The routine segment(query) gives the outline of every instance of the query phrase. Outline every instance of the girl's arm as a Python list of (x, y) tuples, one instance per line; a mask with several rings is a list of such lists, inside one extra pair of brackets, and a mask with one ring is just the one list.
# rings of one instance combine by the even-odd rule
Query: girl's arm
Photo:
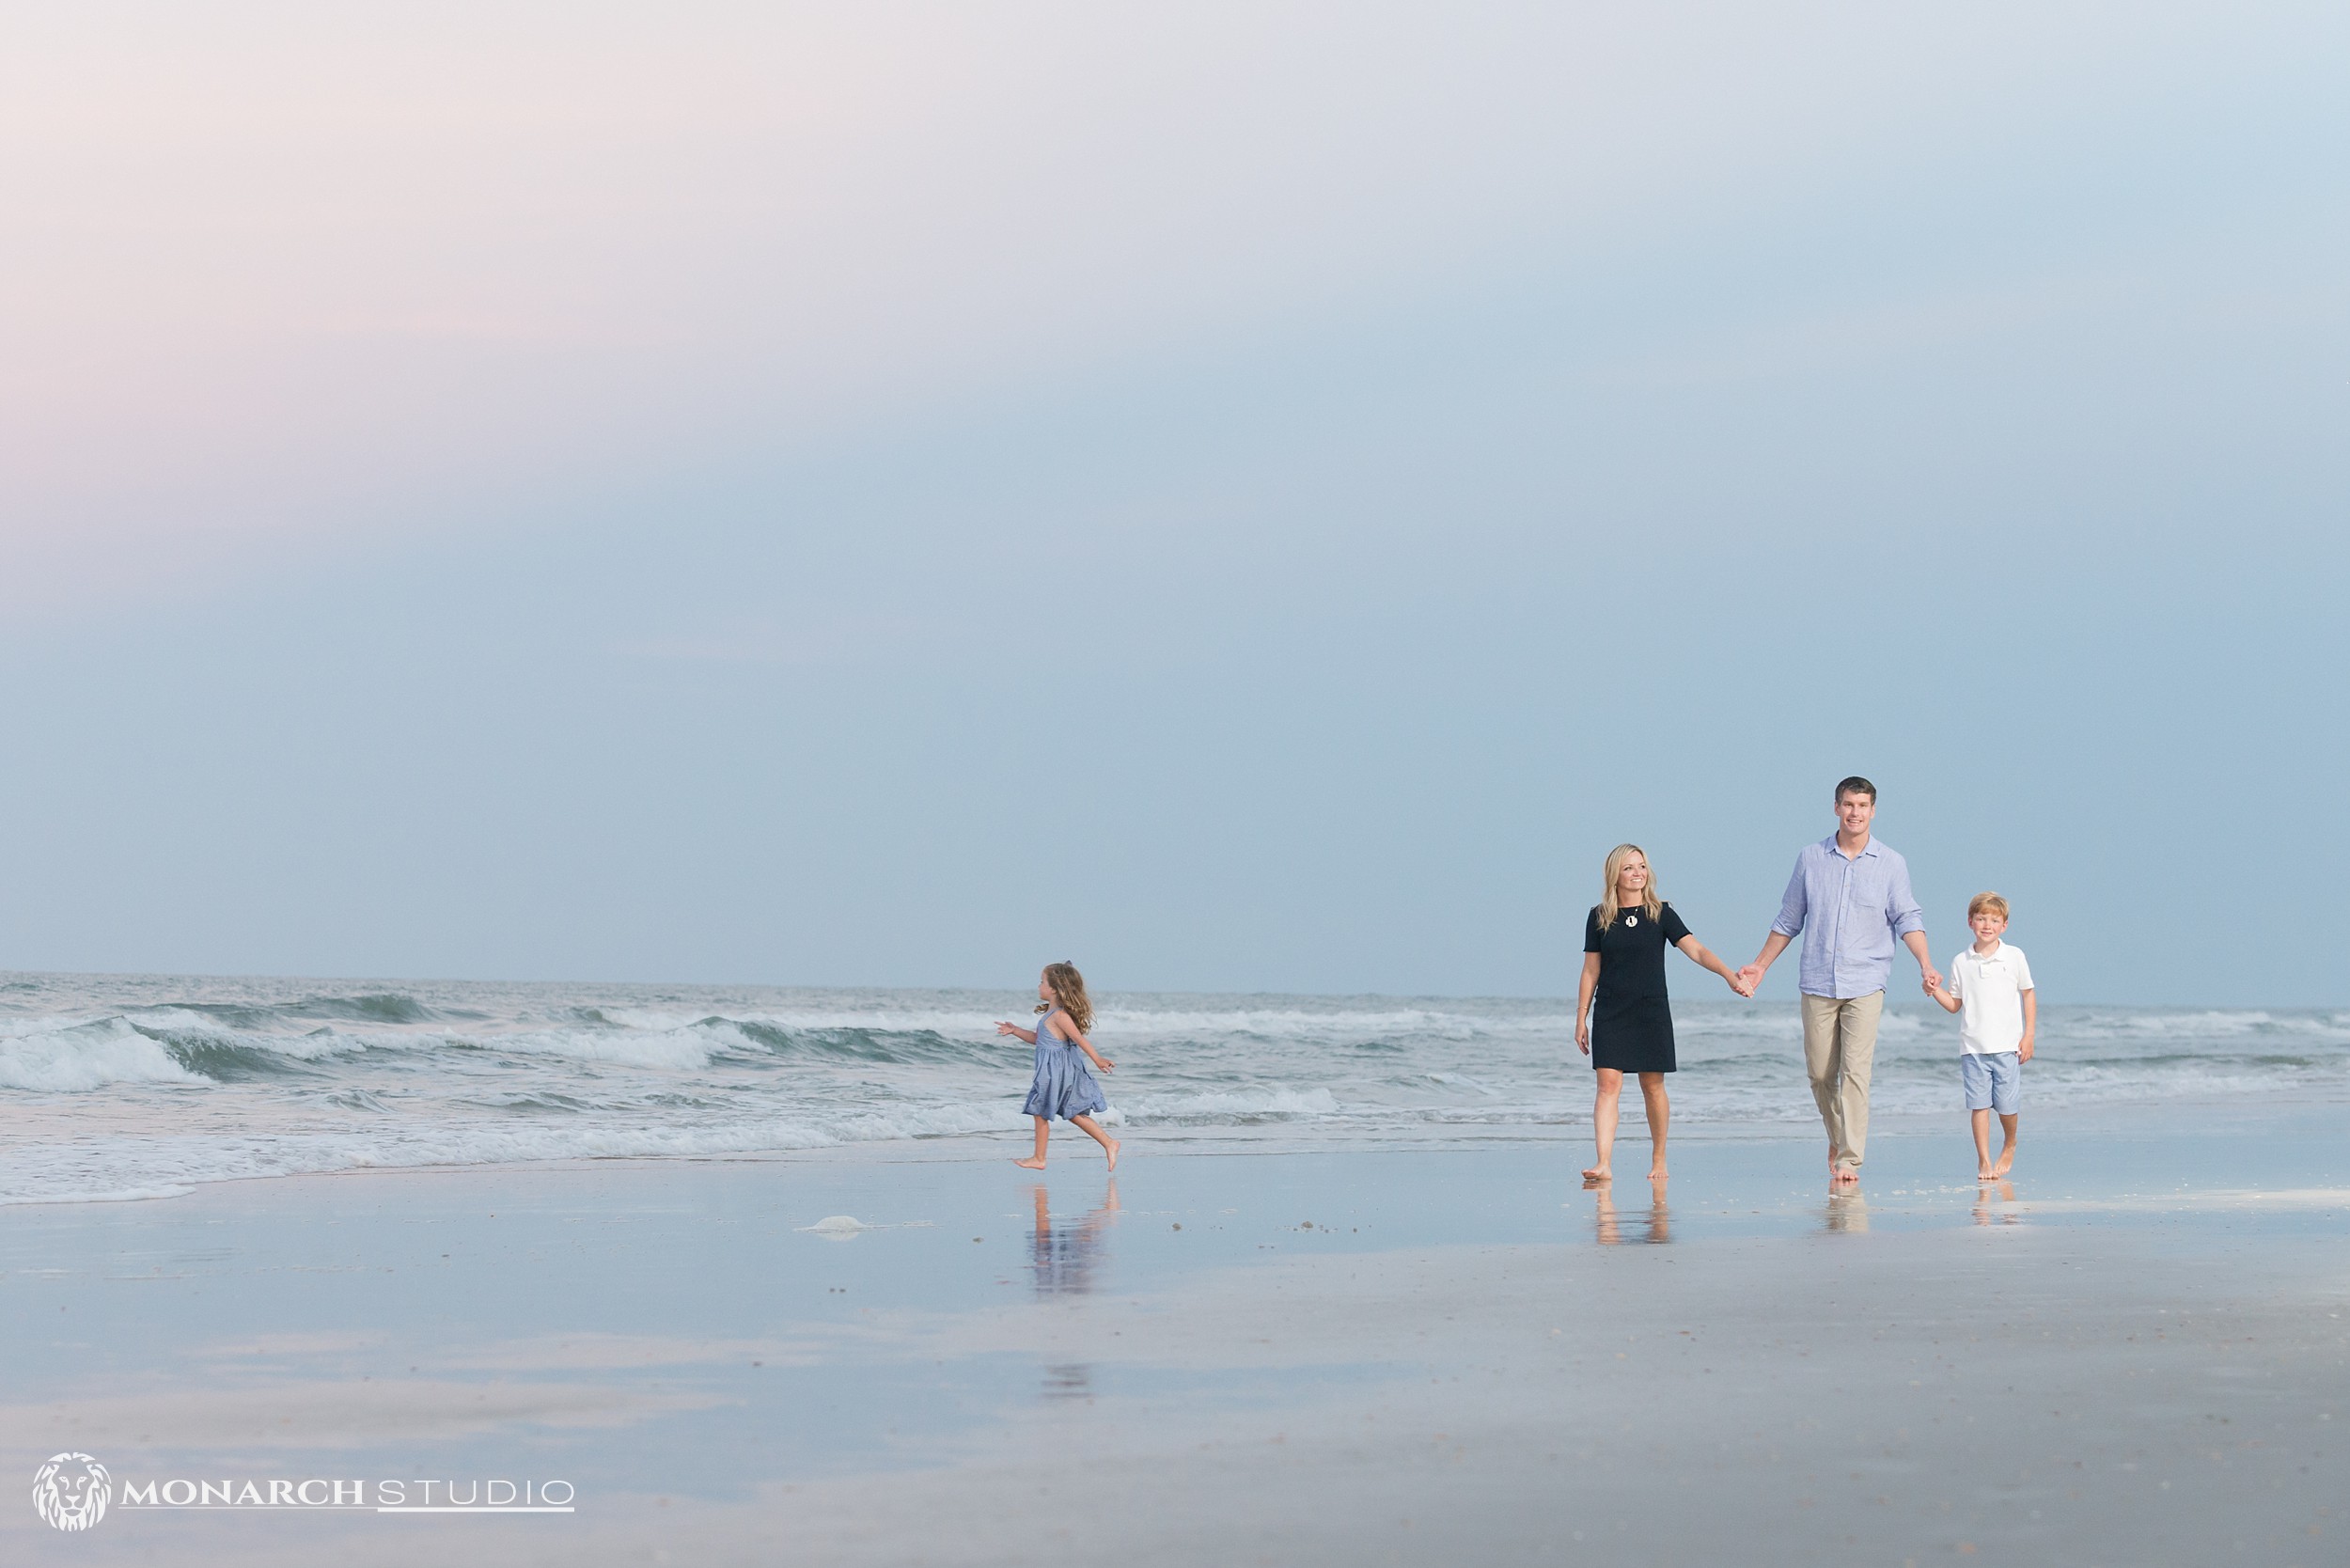
[(1742, 980), (1741, 976), (1731, 970), (1716, 955), (1709, 950), (1693, 935), (1686, 935), (1676, 945), (1684, 954), (1704, 968), (1720, 976), (1732, 990), (1742, 996), (1751, 996), (1752, 988)]
[(1105, 1074), (1114, 1071), (1114, 1063), (1100, 1056), (1084, 1033), (1063, 1015), (1057, 1014), (1046, 1026), (1071, 1043), (1078, 1045), (1097, 1069)]
[(996, 1027), (998, 1034), (1017, 1037), (1025, 1043), (1032, 1045), (1037, 1043), (1036, 1031), (1023, 1027), (1009, 1022), (999, 1022)]
[(1600, 969), (1601, 954), (1587, 953), (1579, 980), (1574, 1035), (1578, 1049), (1588, 1057), (1590, 1050), (1589, 1014)]
[(2019, 1046), (2019, 1062), (2029, 1062), (2034, 1055), (2036, 1028), (2036, 992), (2027, 988), (2021, 994), (2024, 1020), (2024, 1031)]

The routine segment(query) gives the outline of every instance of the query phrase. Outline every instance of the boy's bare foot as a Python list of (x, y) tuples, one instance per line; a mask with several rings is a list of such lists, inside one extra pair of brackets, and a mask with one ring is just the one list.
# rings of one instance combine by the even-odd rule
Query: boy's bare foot
[(1039, 1170), (1045, 1168), (1046, 1162), (1042, 1157), (1032, 1157), (1018, 1159), (1013, 1162), (1018, 1168)]
[(2014, 1149), (2011, 1146), (2002, 1150), (2000, 1156), (1989, 1172), (1993, 1179), (2005, 1178), (2011, 1171), (2014, 1156)]
[(1612, 1181), (1612, 1173), (1606, 1166), (1595, 1166), (1582, 1170), (1581, 1175), (1586, 1184), (1595, 1184)]
[(1120, 1144), (1120, 1140), (1111, 1139), (1105, 1145), (1107, 1169), (1114, 1172), (1118, 1160)]

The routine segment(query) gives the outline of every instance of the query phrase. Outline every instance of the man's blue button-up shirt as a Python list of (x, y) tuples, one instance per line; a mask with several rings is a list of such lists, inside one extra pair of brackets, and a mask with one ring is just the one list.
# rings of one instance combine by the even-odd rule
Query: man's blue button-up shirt
[(1904, 856), (1872, 837), (1856, 857), (1846, 858), (1832, 835), (1800, 853), (1773, 930), (1790, 937), (1803, 936), (1798, 985), (1805, 994), (1835, 998), (1859, 997), (1886, 988), (1896, 946), (1902, 936), (1924, 928)]

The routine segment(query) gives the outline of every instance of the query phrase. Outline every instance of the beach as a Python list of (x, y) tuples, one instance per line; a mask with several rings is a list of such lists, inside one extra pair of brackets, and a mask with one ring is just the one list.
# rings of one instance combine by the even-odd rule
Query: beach
[[(2331, 1110), (2258, 1107), (2214, 1124), (2151, 1113), (2051, 1116), (2007, 1186), (1977, 1187), (1962, 1123), (1878, 1137), (1859, 1195), (1829, 1196), (1813, 1138), (1744, 1129), (1679, 1138), (1663, 1204), (1640, 1180), (1586, 1191), (1574, 1137), (1533, 1136), (1446, 1149), (1200, 1150), (1136, 1131), (1116, 1179), (1065, 1139), (1041, 1179), (979, 1137), (753, 1156), (325, 1174), (209, 1184), (173, 1200), (0, 1209), (0, 1290), (12, 1344), (0, 1424), (24, 1476), (54, 1451), (84, 1451), (109, 1467), (118, 1501), (91, 1530), (56, 1532), (24, 1507), (0, 1512), (9, 1560), (461, 1563), (1575, 1562), (2339, 1562), (2350, 1372), (2349, 1173)], [(366, 1508), (172, 1508), (173, 1481), (366, 1481)], [(387, 1479), (414, 1501), (558, 1482), (571, 1513), (409, 1516), (374, 1511)]]

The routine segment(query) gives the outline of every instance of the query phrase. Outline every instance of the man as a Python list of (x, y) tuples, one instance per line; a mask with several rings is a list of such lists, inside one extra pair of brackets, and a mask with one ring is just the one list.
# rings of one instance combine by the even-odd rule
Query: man
[(1871, 835), (1877, 791), (1868, 779), (1855, 776), (1840, 781), (1835, 793), (1838, 832), (1800, 853), (1779, 913), (1757, 959), (1738, 973), (1751, 991), (1795, 936), (1804, 936), (1799, 976), (1808, 1073), (1828, 1137), (1831, 1183), (1839, 1186), (1856, 1184), (1865, 1152), (1873, 1050), (1896, 941), (1910, 949), (1930, 989), (1941, 981), (1931, 963), (1922, 919), (1904, 857)]

